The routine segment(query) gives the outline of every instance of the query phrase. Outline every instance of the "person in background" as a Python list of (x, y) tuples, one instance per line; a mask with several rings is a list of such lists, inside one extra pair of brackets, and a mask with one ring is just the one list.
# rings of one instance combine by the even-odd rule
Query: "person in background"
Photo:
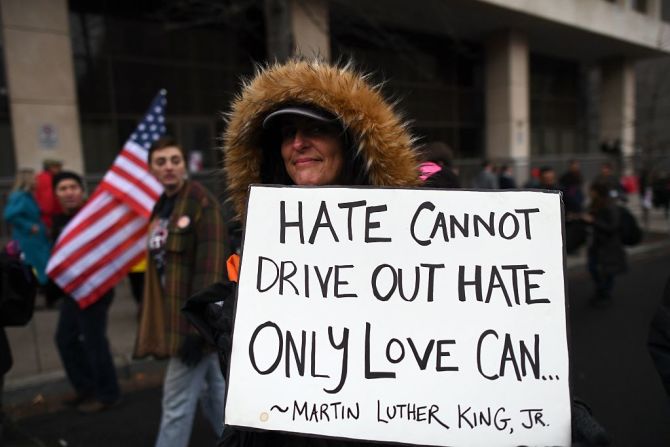
[(651, 170), (648, 165), (641, 169), (639, 176), (639, 187), (638, 191), (641, 205), (642, 214), (643, 228), (648, 231), (650, 222), (650, 213), (653, 206), (653, 189), (651, 183)]
[(499, 187), (497, 178), (495, 174), (493, 165), (490, 161), (486, 160), (481, 163), (481, 169), (473, 180), (472, 187), (478, 189), (496, 189)]
[(57, 160), (47, 159), (43, 163), (43, 169), (36, 177), (36, 182), (35, 197), (40, 210), (42, 220), (48, 229), (51, 230), (53, 217), (62, 211), (59, 203), (54, 193), (52, 185), (53, 177), (62, 170), (62, 162)]
[(539, 179), (539, 183), (538, 188), (548, 190), (558, 190), (559, 188), (556, 182), (556, 175), (554, 169), (548, 166), (543, 166), (545, 167), (540, 168)]
[(512, 170), (511, 166), (505, 164), (501, 166), (500, 171), (498, 178), (499, 186), (500, 189), (514, 189), (517, 187), (515, 179)]
[(535, 189), (541, 188), (540, 187), (540, 180), (539, 182), (540, 174), (540, 168), (538, 167), (533, 167), (530, 171), (530, 176), (529, 178), (524, 185), (524, 188)]
[(35, 187), (35, 177), (33, 169), (20, 169), (17, 173), (13, 188), (9, 196), (3, 214), (4, 219), (12, 226), (11, 236), (18, 244), (24, 256), (24, 261), (35, 270), (35, 274), (40, 285), (46, 285), (48, 279), (45, 272), (46, 267), (50, 254), (50, 243), (45, 226), (40, 218), (40, 211), (33, 195)]
[(159, 358), (169, 358), (163, 386), (162, 414), (156, 447), (185, 447), (188, 443), (199, 397), (206, 416), (217, 435), (221, 435), (223, 427), (225, 382), (216, 353), (205, 346), (204, 340), (179, 312), (188, 297), (200, 289), (225, 278), (226, 258), (230, 251), (221, 207), (216, 198), (199, 183), (188, 179), (183, 148), (173, 138), (165, 137), (156, 141), (148, 151), (149, 170), (163, 186), (164, 192), (154, 206), (149, 226), (147, 263), (143, 301), (134, 356), (140, 358), (152, 355)]
[(582, 218), (592, 229), (591, 238), (588, 249), (588, 269), (595, 283), (596, 288), (594, 296), (590, 302), (594, 305), (611, 303), (615, 275), (625, 272), (627, 268), (626, 254), (620, 236), (620, 214), (617, 208), (616, 199), (611, 196), (609, 186), (605, 183), (595, 182), (590, 188), (591, 203), (589, 212), (584, 214)]
[(559, 188), (563, 193), (563, 197), (566, 214), (575, 214), (580, 215), (583, 211), (584, 196), (583, 187), (583, 180), (579, 160), (573, 159), (569, 161), (568, 170), (559, 178)]
[(614, 172), (614, 168), (611, 162), (607, 161), (602, 163), (600, 168), (600, 172), (593, 181), (594, 184), (597, 183), (605, 185), (612, 199), (626, 201), (626, 193), (618, 178)]
[(666, 282), (662, 296), (660, 305), (657, 309), (650, 324), (647, 345), (655, 367), (662, 381), (668, 401), (670, 403), (670, 277)]
[(442, 188), (460, 188), (460, 180), (457, 172), (453, 166), (453, 152), (449, 146), (442, 142), (430, 142), (421, 149), (421, 156), (424, 161), (420, 166), (420, 179), (424, 182), (423, 185), (427, 187)]
[(658, 169), (653, 173), (652, 182), (652, 205), (657, 208), (662, 208), (664, 212), (664, 216), (666, 220), (670, 219), (670, 175), (666, 169)]
[[(112, 302), (114, 293), (113, 288), (95, 302), (82, 309), (74, 298), (53, 285), (62, 298), (55, 339), (59, 354), (67, 376), (76, 393), (74, 397), (63, 401), (65, 405), (74, 407), (81, 413), (96, 413), (112, 407), (120, 401), (120, 390), (109, 344), (106, 333), (109, 308)], [(85, 192), (82, 178), (74, 172), (62, 171), (53, 177), (53, 187), (63, 212), (59, 215), (54, 216), (52, 235), (55, 242), (68, 223), (85, 204)]]
[(574, 159), (569, 162), (568, 170), (559, 178), (559, 188), (563, 194), (563, 198), (565, 214), (566, 248), (567, 255), (577, 253), (578, 249), (586, 242), (587, 237), (585, 224), (581, 218), (584, 208), (583, 178), (582, 177), (580, 164), (578, 160)]
[(16, 424), (3, 410), (2, 400), (4, 376), (11, 368), (13, 363), (12, 353), (5, 331), (5, 327), (12, 326), (24, 326), (29, 322), (33, 315), (36, 293), (36, 280), (32, 272), (21, 260), (21, 254), (16, 244), (9, 243), (5, 249), (0, 252), (0, 446), (38, 446), (43, 444), (35, 442), (27, 432)]

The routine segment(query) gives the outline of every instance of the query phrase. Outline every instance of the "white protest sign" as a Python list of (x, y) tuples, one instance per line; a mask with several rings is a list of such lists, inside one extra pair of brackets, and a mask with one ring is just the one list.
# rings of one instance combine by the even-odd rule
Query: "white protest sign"
[(570, 403), (561, 206), (559, 193), (520, 191), (500, 192), (362, 188), (301, 188), (252, 186), (250, 192), (238, 292), (225, 417), (228, 425), (333, 437), (440, 446), (465, 446), (570, 445)]

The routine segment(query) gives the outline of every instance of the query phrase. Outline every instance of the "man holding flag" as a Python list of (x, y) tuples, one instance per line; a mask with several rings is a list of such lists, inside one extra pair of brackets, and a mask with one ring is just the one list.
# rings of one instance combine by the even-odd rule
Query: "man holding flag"
[(54, 179), (54, 189), (64, 211), (61, 221), (62, 232), (58, 235), (47, 268), (47, 274), (62, 291), (64, 295), (56, 340), (66, 372), (77, 394), (69, 403), (76, 406), (81, 412), (94, 412), (103, 410), (119, 401), (119, 390), (114, 367), (106, 336), (107, 313), (114, 285), (126, 275), (129, 269), (143, 258), (146, 247), (146, 234), (149, 215), (164, 188), (148, 171), (147, 154), (151, 144), (165, 134), (165, 117), (166, 93), (163, 89), (153, 100), (145, 116), (127, 142), (89, 201), (84, 206), (84, 189), (81, 177), (72, 172)]

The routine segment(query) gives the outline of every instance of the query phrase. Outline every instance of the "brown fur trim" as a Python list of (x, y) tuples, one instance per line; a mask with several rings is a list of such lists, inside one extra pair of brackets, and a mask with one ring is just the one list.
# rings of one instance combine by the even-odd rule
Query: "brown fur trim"
[(358, 142), (357, 151), (364, 161), (371, 184), (375, 186), (412, 186), (418, 184), (417, 157), (413, 147), (414, 141), (406, 125), (383, 97), (379, 88), (368, 83), (365, 75), (354, 70), (350, 64), (338, 66), (314, 60), (301, 60), (295, 59), (282, 64), (275, 64), (259, 69), (254, 78), (243, 84), (242, 92), (233, 103), (224, 137), (225, 169), (228, 180), (228, 194), (234, 205), (238, 218), (244, 218), (249, 184), (260, 183), (262, 121), (267, 114), (282, 103), (306, 103), (315, 105), (336, 115)]

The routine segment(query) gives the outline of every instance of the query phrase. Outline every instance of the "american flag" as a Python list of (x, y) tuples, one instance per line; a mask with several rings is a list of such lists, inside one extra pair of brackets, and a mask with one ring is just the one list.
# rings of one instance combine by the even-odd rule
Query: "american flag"
[(153, 207), (163, 189), (156, 179), (148, 172), (148, 147), (166, 133), (165, 120), (166, 92), (162, 89), (154, 99), (146, 114), (128, 140), (90, 199), (64, 229), (55, 245), (47, 267), (48, 276), (84, 308), (94, 303), (126, 275), (130, 268), (145, 256), (147, 223)]

